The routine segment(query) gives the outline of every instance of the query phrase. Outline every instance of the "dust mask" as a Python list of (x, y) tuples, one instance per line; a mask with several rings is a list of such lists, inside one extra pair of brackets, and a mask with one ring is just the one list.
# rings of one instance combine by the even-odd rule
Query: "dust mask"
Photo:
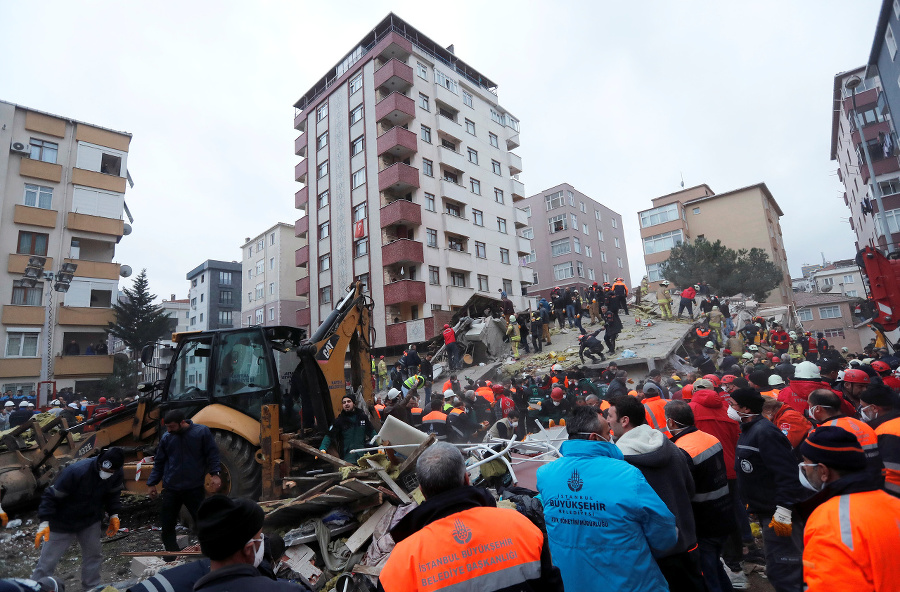
[(99, 475), (101, 479), (106, 480), (112, 477), (114, 473), (101, 470), (100, 469), (99, 474)]
[(728, 405), (727, 412), (727, 416), (732, 420), (736, 422), (741, 422), (741, 417), (739, 413), (732, 407)]
[(251, 543), (256, 541), (261, 542), (255, 553), (253, 565), (255, 568), (259, 566), (263, 560), (264, 552), (264, 539), (260, 538), (261, 539), (251, 539)]
[(518, 426), (518, 422), (516, 421), (512, 422), (511, 421), (511, 425), (514, 429), (515, 428)]
[(561, 403), (561, 401), (555, 401), (555, 400), (551, 403), (553, 403), (553, 406), (559, 406)]
[(805, 463), (801, 463), (798, 468), (799, 472), (799, 480), (802, 486), (814, 492), (818, 492), (822, 489), (817, 489), (808, 479), (803, 469)]
[(877, 417), (877, 412), (873, 413), (869, 413), (867, 410), (873, 406), (869, 405), (861, 408), (860, 413), (861, 419), (865, 422), (871, 421)]

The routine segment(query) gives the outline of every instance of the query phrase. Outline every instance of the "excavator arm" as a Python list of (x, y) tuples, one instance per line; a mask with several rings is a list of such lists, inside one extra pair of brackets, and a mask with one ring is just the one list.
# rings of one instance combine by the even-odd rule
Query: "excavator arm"
[(900, 259), (883, 255), (880, 251), (868, 246), (858, 252), (856, 262), (865, 273), (869, 281), (869, 299), (859, 305), (858, 315), (864, 318), (882, 332), (895, 330), (900, 324)]

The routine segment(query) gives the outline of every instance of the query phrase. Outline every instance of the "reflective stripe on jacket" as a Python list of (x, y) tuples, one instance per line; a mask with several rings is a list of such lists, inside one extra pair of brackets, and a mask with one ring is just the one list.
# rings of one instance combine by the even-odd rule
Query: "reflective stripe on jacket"
[(671, 434), (667, 426), (664, 408), (668, 401), (663, 399), (659, 396), (656, 396), (643, 399), (643, 405), (645, 409), (646, 422), (653, 428), (658, 430), (664, 434), (667, 438), (671, 438)]
[(821, 425), (834, 426), (839, 427), (851, 433), (856, 437), (860, 444), (866, 457), (868, 472), (876, 478), (879, 486), (882, 484), (882, 475), (883, 463), (879, 452), (877, 436), (875, 430), (861, 421), (850, 417), (838, 417), (825, 422)]
[(884, 486), (885, 490), (894, 495), (900, 497), (900, 417), (884, 423), (875, 430), (879, 449), (885, 470), (885, 481)]
[(442, 437), (446, 435), (447, 423), (447, 415), (439, 411), (432, 411), (422, 418), (422, 424), (419, 428), (426, 433), (433, 434), (439, 437)]
[(692, 426), (673, 437), (673, 442), (691, 457), (691, 472), (695, 485), (695, 493), (691, 500), (695, 521), (695, 527), (698, 538), (717, 537), (726, 535), (737, 528), (731, 497), (729, 492), (723, 447), (717, 438)]

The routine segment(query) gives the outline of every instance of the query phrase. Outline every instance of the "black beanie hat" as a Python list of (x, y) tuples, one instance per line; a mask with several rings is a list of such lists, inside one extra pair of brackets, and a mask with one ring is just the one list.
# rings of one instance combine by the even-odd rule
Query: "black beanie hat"
[(249, 500), (238, 498), (230, 498), (224, 495), (215, 495), (204, 500), (197, 512), (198, 538), (203, 554), (213, 560), (223, 560), (237, 552), (257, 534), (262, 527), (264, 519), (263, 510), (255, 503)]
[(98, 469), (108, 472), (115, 472), (122, 468), (124, 464), (124, 454), (121, 449), (117, 447), (113, 447), (101, 453), (98, 459)]
[(757, 390), (750, 388), (741, 388), (731, 393), (730, 396), (739, 405), (750, 409), (752, 413), (758, 414), (761, 413), (765, 399)]
[(835, 426), (824, 426), (814, 429), (799, 447), (799, 451), (801, 455), (816, 463), (820, 463), (830, 468), (851, 471), (860, 471), (866, 469), (866, 457), (856, 437), (845, 429)]
[(883, 384), (872, 384), (860, 395), (860, 400), (864, 403), (881, 407), (893, 407), (895, 396), (891, 388)]

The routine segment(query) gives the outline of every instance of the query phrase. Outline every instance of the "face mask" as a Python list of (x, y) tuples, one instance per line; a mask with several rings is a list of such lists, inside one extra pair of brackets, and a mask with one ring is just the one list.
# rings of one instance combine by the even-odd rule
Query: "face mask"
[(264, 539), (251, 539), (251, 542), (260, 542), (259, 546), (256, 550), (254, 558), (253, 566), (256, 568), (260, 565), (263, 559), (264, 549)]
[(864, 422), (868, 422), (874, 420), (877, 416), (877, 412), (871, 413), (866, 410), (871, 409), (872, 405), (860, 408), (860, 414), (861, 418)]
[(556, 406), (558, 406), (562, 403), (559, 401), (553, 401), (553, 405)]
[(803, 469), (804, 466), (818, 466), (815, 464), (800, 463), (798, 468), (799, 472), (799, 478), (801, 485), (810, 490), (816, 492), (820, 491), (822, 489), (817, 488), (810, 483)]
[(511, 422), (511, 426), (514, 428), (516, 428), (518, 426), (518, 422), (516, 420), (515, 422)]
[(727, 416), (732, 420), (736, 422), (741, 422), (741, 415), (732, 407), (730, 405), (727, 409)]
[(114, 473), (101, 470), (100, 469), (99, 474), (100, 478), (104, 480), (108, 479), (112, 477)]

